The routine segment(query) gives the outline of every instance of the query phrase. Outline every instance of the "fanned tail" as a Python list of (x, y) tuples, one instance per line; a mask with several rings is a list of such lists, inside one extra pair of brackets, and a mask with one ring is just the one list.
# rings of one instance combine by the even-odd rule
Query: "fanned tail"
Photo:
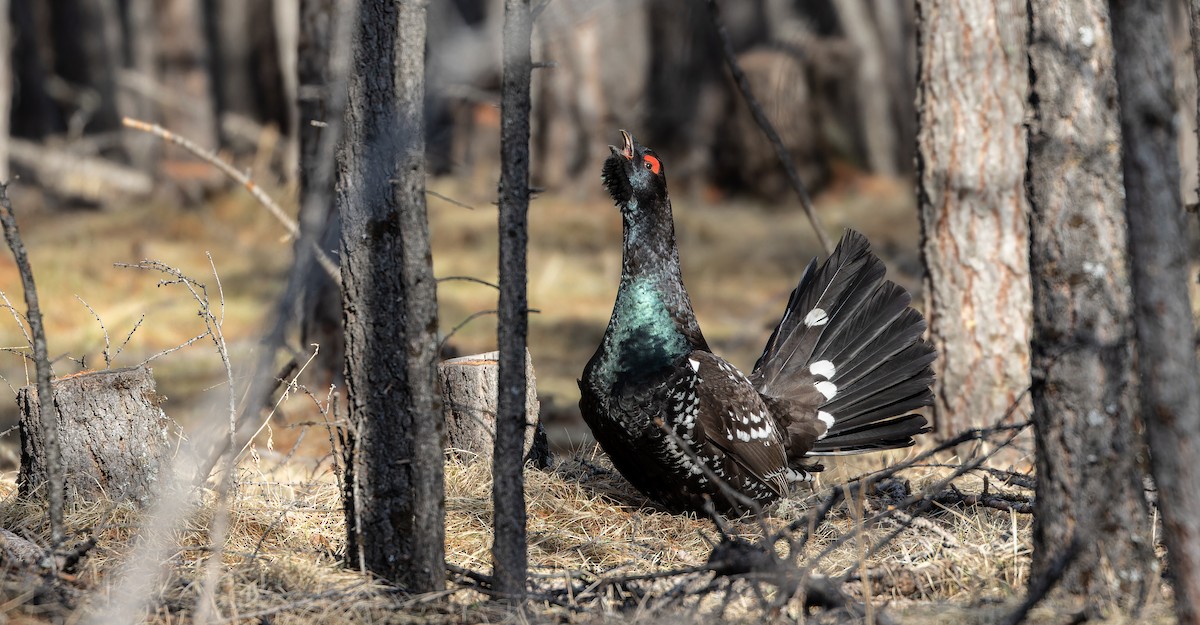
[[(758, 390), (773, 405), (790, 406), (803, 414), (775, 415), (790, 436), (786, 437), (790, 455), (834, 455), (910, 446), (915, 435), (929, 430), (924, 417), (906, 412), (932, 403), (934, 348), (921, 338), (927, 326), (920, 313), (909, 307), (912, 298), (903, 288), (884, 278), (885, 268), (862, 234), (848, 229), (831, 256), (818, 267), (814, 259), (792, 293), (783, 318), (771, 336), (750, 377)], [(813, 442), (814, 412), (826, 430)]]

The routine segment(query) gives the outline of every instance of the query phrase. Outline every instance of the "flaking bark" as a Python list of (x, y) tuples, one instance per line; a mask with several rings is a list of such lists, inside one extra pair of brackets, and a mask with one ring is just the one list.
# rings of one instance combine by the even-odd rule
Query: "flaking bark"
[(1027, 100), (1026, 3), (1022, 0), (918, 0), (918, 66), (919, 70), (917, 101), (918, 123), (917, 187), (922, 231), (922, 254), (927, 271), (925, 279), (926, 315), (930, 324), (930, 340), (937, 350), (934, 416), (937, 433), (943, 438), (997, 421), (1029, 386), (1030, 289), (1028, 274), (1028, 210), (1024, 187), (1026, 153), (1025, 105)]

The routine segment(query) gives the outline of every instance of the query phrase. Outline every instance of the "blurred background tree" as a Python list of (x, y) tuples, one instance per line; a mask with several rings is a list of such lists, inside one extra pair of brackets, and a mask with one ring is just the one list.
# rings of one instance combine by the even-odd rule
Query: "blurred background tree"
[[(120, 132), (121, 115), (156, 122), (203, 145), (242, 155), (263, 149), (264, 133), (273, 134), (270, 167), (291, 182), (297, 176), (297, 134), (314, 120), (300, 120), (301, 85), (315, 76), (300, 58), (313, 46), (312, 34), (302, 38), (299, 0), (240, 2), (225, 0), (67, 0), (12, 3), (13, 138), (41, 144), (32, 154), (13, 157), (20, 170), (71, 202), (108, 203), (113, 197), (79, 195), (40, 171), (34, 156), (51, 145), (81, 159), (100, 158), (166, 175), (173, 190), (196, 202), (222, 183), (210, 170), (173, 151), (167, 156), (146, 136)], [(540, 10), (534, 28), (534, 58), (553, 65), (535, 72), (535, 184), (551, 190), (592, 178), (615, 127), (639, 128), (650, 143), (686, 157), (673, 168), (674, 177), (700, 189), (704, 180), (727, 191), (747, 190), (770, 197), (783, 196), (787, 186), (771, 164), (774, 157), (728, 83), (702, 3), (673, 0), (555, 0)], [(914, 46), (912, 3), (883, 0), (754, 1), (721, 3), (743, 64), (812, 187), (828, 181), (834, 160), (890, 175), (912, 171)], [(428, 150), (431, 174), (468, 173), (496, 158), (501, 0), (453, 0), (430, 3), (427, 74)]]

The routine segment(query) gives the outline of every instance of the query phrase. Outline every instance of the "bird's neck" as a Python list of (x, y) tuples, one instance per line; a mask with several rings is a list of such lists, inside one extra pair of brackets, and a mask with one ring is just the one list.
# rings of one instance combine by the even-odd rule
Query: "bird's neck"
[(628, 206), (624, 212), (622, 277), (608, 331), (617, 347), (638, 353), (639, 367), (673, 362), (694, 349), (708, 349), (698, 326), (691, 303), (683, 283), (670, 206), (668, 200), (664, 205), (651, 207)]

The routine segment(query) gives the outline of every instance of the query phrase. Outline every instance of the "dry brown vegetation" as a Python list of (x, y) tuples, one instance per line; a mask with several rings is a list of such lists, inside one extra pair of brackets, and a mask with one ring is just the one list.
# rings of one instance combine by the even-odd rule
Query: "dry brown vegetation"
[[(469, 578), (453, 580), (444, 593), (409, 597), (341, 565), (344, 531), (336, 478), (326, 462), (278, 462), (285, 455), (262, 452), (243, 462), (229, 508), (230, 530), (220, 552), (219, 572), (211, 597), (220, 622), (327, 623), (410, 622), (559, 622), (760, 620), (772, 615), (802, 617), (799, 599), (784, 603), (778, 614), (768, 608), (777, 596), (771, 584), (720, 580), (705, 571), (646, 579), (636, 577), (703, 565), (719, 535), (709, 520), (661, 512), (648, 505), (598, 456), (579, 454), (559, 461), (551, 471), (526, 471), (533, 600), (519, 612), (489, 600)], [(922, 463), (833, 508), (796, 562), (812, 565), (815, 574), (848, 576), (845, 591), (906, 623), (988, 623), (1008, 614), (1019, 601), (1028, 580), (1030, 515), (976, 505), (933, 504), (924, 510), (908, 496), (939, 484), (951, 470)], [(136, 534), (154, 529), (133, 509), (93, 501), (68, 513), (69, 534), (99, 539), (76, 572), (58, 576), (52, 586), (11, 567), (6, 572), (0, 611), (15, 621), (40, 614), (82, 616), (107, 597)], [(216, 507), (214, 491), (200, 490), (184, 525), (172, 530), (174, 544), (149, 604), (148, 623), (191, 622), (203, 594), (205, 563), (214, 553), (210, 532)], [(447, 557), (452, 565), (486, 574), (490, 556), (490, 480), (484, 466), (447, 463)], [(6, 480), (0, 525), (40, 542), (47, 536), (44, 509), (15, 499), (12, 481)], [(798, 492), (763, 518), (772, 531), (815, 510), (829, 490)], [(760, 539), (764, 526), (748, 517), (729, 526), (731, 535), (753, 541)], [(1058, 622), (1072, 604), (1060, 599), (1034, 612), (1034, 622)], [(993, 475), (985, 488), (1020, 499), (1032, 493), (1014, 483), (1005, 484)], [(985, 473), (959, 477), (953, 485), (964, 493), (980, 493)], [(815, 612), (811, 622), (844, 622), (846, 615)], [(1165, 615), (1169, 606), (1160, 598), (1147, 608), (1147, 616)]]
[[(527, 471), (530, 553), (537, 599), (525, 608), (528, 619), (575, 620), (672, 617), (686, 620), (693, 615), (722, 613), (725, 618), (755, 620), (764, 615), (759, 600), (744, 581), (734, 585), (728, 608), (720, 606), (724, 588), (706, 598), (683, 595), (669, 602), (663, 595), (706, 588), (712, 576), (705, 572), (611, 586), (606, 580), (702, 565), (719, 537), (708, 520), (655, 511), (614, 474), (602, 458), (578, 456), (561, 461), (553, 471)], [(270, 614), (273, 622), (367, 622), (405, 620), (473, 622), (518, 618), (463, 584), (451, 583), (446, 594), (412, 597), (391, 593), (384, 585), (340, 566), (344, 532), (336, 479), (325, 465), (312, 476), (296, 463), (280, 465), (264, 456), (243, 463), (230, 507), (230, 533), (223, 547), (220, 576), (213, 595), (218, 616), (245, 622)], [(1020, 594), (1028, 567), (1028, 516), (999, 510), (939, 506), (901, 533), (892, 545), (867, 560), (862, 557), (869, 545), (899, 525), (896, 519), (878, 522), (821, 559), (816, 571), (834, 575), (849, 573), (872, 580), (869, 589), (862, 582), (848, 584), (850, 591), (889, 603), (899, 615), (928, 601), (966, 605), (1007, 601)], [(98, 542), (77, 571), (59, 578), (66, 591), (36, 593), (39, 584), (10, 569), (2, 608), (8, 617), (91, 609), (106, 597), (136, 534), (148, 530), (143, 517), (129, 508), (92, 501), (67, 515), (71, 536), (96, 536)], [(209, 530), (214, 512), (214, 492), (200, 491), (195, 509), (173, 534), (177, 545), (166, 560), (166, 572), (151, 600), (150, 622), (188, 622), (201, 595), (205, 562), (213, 553)], [(447, 464), (447, 552), (450, 563), (480, 572), (488, 571), (490, 539), (490, 481), (484, 467)], [(819, 554), (840, 537), (859, 531), (864, 521), (892, 503), (897, 493), (878, 491), (834, 511), (814, 536), (805, 557)], [(13, 484), (5, 481), (6, 502), (0, 509), (2, 525), (43, 544), (47, 533), (43, 509), (12, 498)], [(816, 504), (817, 496), (800, 494), (766, 518), (774, 527), (802, 514)], [(732, 534), (754, 541), (762, 530), (751, 518), (731, 525)], [(936, 480), (943, 469), (919, 469), (909, 475), (914, 488)], [(48, 597), (66, 597), (66, 604), (36, 605)], [(562, 592), (570, 584), (576, 596)]]

